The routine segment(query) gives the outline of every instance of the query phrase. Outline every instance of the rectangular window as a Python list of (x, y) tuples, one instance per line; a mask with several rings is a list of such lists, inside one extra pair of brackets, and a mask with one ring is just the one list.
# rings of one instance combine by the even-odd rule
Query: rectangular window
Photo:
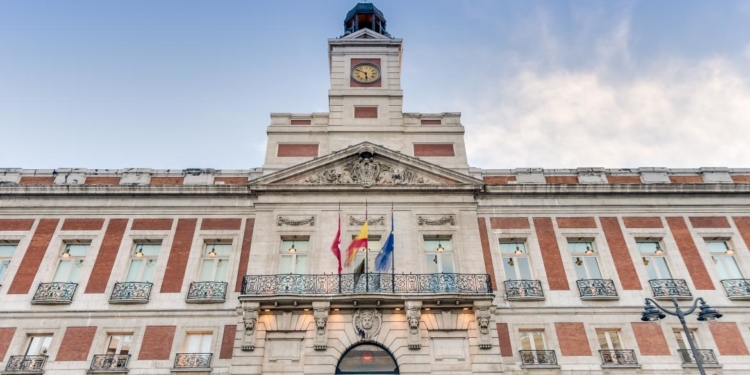
[(597, 335), (600, 345), (600, 349), (605, 350), (621, 350), (622, 346), (618, 330), (597, 330)]
[(584, 240), (580, 240), (576, 241), (568, 241), (568, 248), (571, 254), (574, 267), (576, 273), (577, 279), (603, 279), (599, 268), (594, 246), (593, 242)]
[(188, 333), (184, 347), (184, 353), (211, 353), (211, 343), (213, 334), (210, 332), (199, 332), (195, 333)]
[(25, 355), (27, 356), (42, 355), (46, 355), (51, 343), (52, 335), (30, 335), (29, 338), (29, 343), (26, 350)]
[(637, 244), (642, 257), (643, 263), (647, 271), (649, 279), (671, 279), (672, 277), (662, 248), (659, 241), (647, 239), (645, 240), (637, 240)]
[(85, 258), (91, 244), (66, 244), (65, 249), (62, 254), (52, 281), (55, 282), (66, 282), (77, 283), (82, 269)]
[[(367, 258), (369, 261), (367, 270), (369, 274), (375, 272), (375, 258), (379, 255), (381, 248), (381, 240), (380, 236), (368, 236), (368, 245), (367, 254), (365, 253), (366, 249), (363, 248), (358, 251), (353, 262), (355, 269), (361, 265), (363, 261)], [(354, 235), (352, 239), (355, 237)]]
[(128, 271), (125, 282), (153, 282), (158, 257), (161, 247), (161, 243), (137, 243), (132, 254)]
[(430, 236), (424, 238), (424, 248), (426, 260), (426, 273), (455, 273), (453, 253), (451, 238), (448, 236)]
[(13, 256), (17, 247), (17, 244), (0, 244), (0, 281), (1, 283), (8, 269)]
[(106, 354), (115, 355), (126, 355), (130, 353), (130, 349), (132, 340), (132, 333), (127, 333), (125, 334), (110, 334), (108, 338), (108, 342), (107, 347)]
[[(685, 334), (684, 330), (680, 329), (681, 330), (674, 330), (674, 336), (678, 344), (679, 349), (690, 349), (690, 347)], [(690, 336), (697, 348), (701, 347), (699, 343), (696, 338), (695, 331), (690, 329)]]
[(231, 254), (231, 244), (217, 242), (211, 243), (207, 243), (204, 247), (202, 262), (198, 281), (227, 281), (229, 264), (229, 258)]
[(743, 277), (735, 258), (733, 249), (726, 240), (717, 240), (705, 240), (706, 247), (710, 254), (716, 269), (719, 275), (720, 279), (724, 280), (733, 279), (742, 279)]
[(281, 274), (306, 274), (308, 271), (308, 250), (309, 242), (308, 238), (294, 238), (290, 239), (282, 239), (280, 251), (279, 272)]
[(520, 338), (521, 350), (545, 350), (546, 348), (544, 337), (544, 333), (541, 329), (536, 331), (520, 331)]
[(516, 241), (513, 239), (509, 241), (502, 241), (499, 243), (506, 280), (533, 280), (531, 272), (531, 268), (527, 251), (525, 241)]

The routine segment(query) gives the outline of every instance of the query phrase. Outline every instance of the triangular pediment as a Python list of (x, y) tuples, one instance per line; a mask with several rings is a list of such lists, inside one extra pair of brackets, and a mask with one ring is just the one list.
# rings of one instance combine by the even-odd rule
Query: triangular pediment
[(369, 29), (360, 29), (360, 30), (342, 37), (339, 39), (379, 39), (390, 40), (391, 38), (379, 33)]
[(483, 185), (483, 181), (460, 173), (368, 142), (364, 142), (316, 159), (250, 181), (250, 185), (261, 186), (281, 186), (376, 188), (411, 187), (436, 187), (445, 186), (479, 188)]

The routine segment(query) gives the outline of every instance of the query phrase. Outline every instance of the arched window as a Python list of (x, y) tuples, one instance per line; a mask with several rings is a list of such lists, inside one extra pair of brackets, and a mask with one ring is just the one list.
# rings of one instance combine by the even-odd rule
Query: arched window
[(344, 353), (339, 362), (336, 370), (336, 374), (360, 375), (381, 374), (399, 374), (398, 366), (392, 354), (386, 349), (378, 344), (370, 343), (363, 343), (351, 347)]

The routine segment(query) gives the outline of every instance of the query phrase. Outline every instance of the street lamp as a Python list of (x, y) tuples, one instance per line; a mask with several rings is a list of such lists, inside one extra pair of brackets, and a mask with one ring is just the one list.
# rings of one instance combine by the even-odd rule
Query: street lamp
[(645, 305), (641, 319), (643, 321), (656, 321), (666, 317), (665, 313), (678, 317), (681, 323), (689, 345), (692, 352), (701, 375), (706, 375), (701, 358), (696, 349), (685, 320), (685, 315), (691, 315), (698, 307), (700, 301), (700, 311), (698, 317), (698, 321), (705, 321), (719, 319), (724, 315), (710, 307), (700, 296), (696, 299), (688, 310), (684, 311), (679, 307), (677, 300), (673, 296), (672, 301), (675, 307), (674, 311), (664, 308), (650, 298), (645, 298)]

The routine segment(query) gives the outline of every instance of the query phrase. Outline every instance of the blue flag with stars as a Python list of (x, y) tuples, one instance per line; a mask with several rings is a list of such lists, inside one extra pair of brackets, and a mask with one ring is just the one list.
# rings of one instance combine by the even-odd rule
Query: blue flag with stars
[(392, 266), (393, 259), (394, 243), (394, 225), (393, 212), (392, 215), (391, 231), (389, 235), (383, 245), (381, 249), (380, 254), (376, 257), (375, 262), (375, 266), (376, 272), (386, 272), (390, 270)]

